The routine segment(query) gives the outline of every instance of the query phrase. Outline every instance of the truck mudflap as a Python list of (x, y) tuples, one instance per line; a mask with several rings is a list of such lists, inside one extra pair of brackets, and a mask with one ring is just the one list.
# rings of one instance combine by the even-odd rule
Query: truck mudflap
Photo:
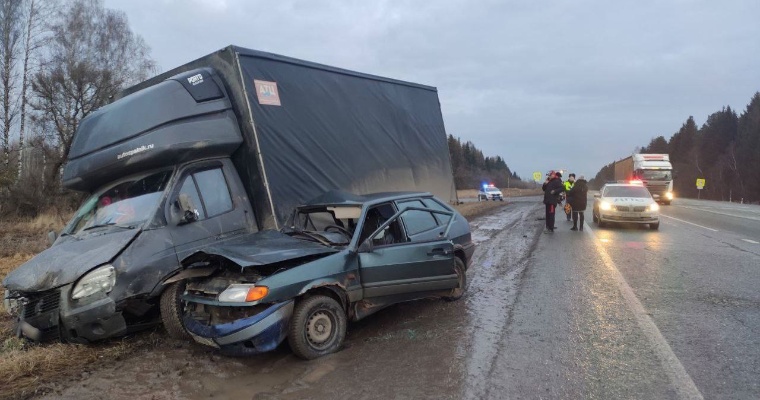
[[(187, 315), (183, 318), (185, 328), (195, 341), (201, 344), (221, 349), (231, 353), (241, 353), (252, 354), (270, 351), (276, 348), (286, 337), (290, 319), (294, 306), (293, 299), (287, 301), (276, 303), (258, 314), (226, 323), (211, 325), (207, 325)], [(245, 351), (234, 351), (239, 348), (245, 348)]]

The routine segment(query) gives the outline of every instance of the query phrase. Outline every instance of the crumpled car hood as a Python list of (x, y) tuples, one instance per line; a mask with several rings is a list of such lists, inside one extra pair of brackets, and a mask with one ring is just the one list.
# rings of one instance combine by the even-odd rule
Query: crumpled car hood
[(221, 256), (244, 268), (248, 267), (266, 265), (284, 261), (297, 259), (321, 254), (325, 255), (335, 253), (339, 250), (310, 241), (296, 239), (275, 230), (267, 230), (248, 234), (242, 235), (218, 245), (209, 246), (183, 259), (181, 264), (188, 266), (196, 262), (208, 260), (209, 256)]
[(139, 229), (128, 230), (99, 234), (95, 233), (78, 240), (72, 237), (42, 252), (10, 273), (3, 282), (3, 286), (10, 290), (25, 292), (31, 292), (44, 291), (70, 283), (74, 281), (93, 268), (106, 263), (110, 261), (123, 250), (128, 243), (140, 233)]

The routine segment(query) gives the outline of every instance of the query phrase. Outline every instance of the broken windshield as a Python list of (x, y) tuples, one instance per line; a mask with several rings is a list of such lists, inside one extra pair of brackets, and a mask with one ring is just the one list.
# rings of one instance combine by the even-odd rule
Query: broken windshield
[(170, 171), (161, 172), (124, 181), (100, 191), (89, 198), (79, 209), (65, 231), (68, 234), (75, 234), (86, 230), (109, 226), (128, 227), (134, 227), (142, 223), (152, 216), (156, 209), (157, 205), (171, 175)]

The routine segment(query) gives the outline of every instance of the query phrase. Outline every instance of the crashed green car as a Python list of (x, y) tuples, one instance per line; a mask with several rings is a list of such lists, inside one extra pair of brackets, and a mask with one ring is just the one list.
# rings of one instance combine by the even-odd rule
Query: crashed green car
[(305, 359), (313, 359), (336, 351), (341, 347), (349, 320), (356, 321), (394, 303), (433, 297), (456, 300), (463, 296), (466, 286), (466, 271), (474, 251), (468, 223), (463, 216), (429, 193), (385, 193), (359, 196), (341, 192), (330, 192), (295, 210), (284, 230), (265, 231), (243, 236), (218, 246), (207, 247), (183, 260), (186, 270), (176, 278), (185, 288), (177, 304), (178, 320), (195, 341), (216, 348), (229, 355), (251, 355), (272, 350), (287, 338), (294, 353)]

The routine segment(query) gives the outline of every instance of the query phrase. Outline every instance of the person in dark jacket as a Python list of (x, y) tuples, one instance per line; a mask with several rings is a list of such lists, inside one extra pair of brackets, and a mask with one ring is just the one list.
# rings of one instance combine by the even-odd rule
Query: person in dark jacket
[(544, 202), (546, 209), (546, 228), (549, 233), (554, 231), (555, 215), (556, 206), (559, 202), (560, 194), (565, 191), (564, 186), (560, 178), (561, 174), (551, 171), (549, 177), (542, 187), (544, 194)]
[[(583, 232), (584, 216), (584, 212), (587, 206), (587, 195), (588, 191), (587, 182), (582, 174), (574, 184), (568, 195), (568, 201), (572, 208), (572, 212), (573, 226), (570, 230), (574, 231), (578, 230)], [(578, 224), (580, 219), (580, 225)]]

